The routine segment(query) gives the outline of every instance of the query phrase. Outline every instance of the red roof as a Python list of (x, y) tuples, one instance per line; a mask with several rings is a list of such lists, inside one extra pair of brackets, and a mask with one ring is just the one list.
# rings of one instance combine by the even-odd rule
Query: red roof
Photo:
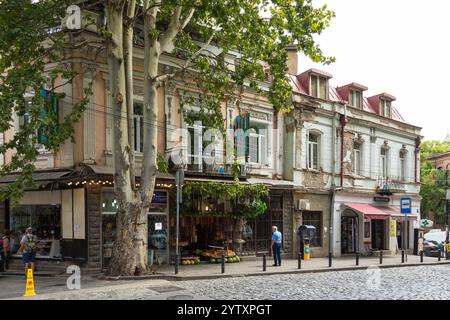
[[(312, 73), (326, 75), (331, 78), (331, 75), (320, 71), (316, 69), (311, 69), (296, 76), (292, 75), (288, 75), (291, 81), (294, 93), (310, 96), (309, 92), (309, 88), (306, 79), (309, 79), (309, 74)], [(329, 86), (329, 100), (334, 102), (343, 103), (348, 102), (338, 93), (338, 89), (344, 88), (337, 88)], [(370, 103), (369, 98), (363, 97), (363, 110), (370, 113), (379, 115), (374, 108)], [(401, 122), (408, 123), (401, 115), (397, 109), (392, 105), (392, 119)], [(395, 100), (395, 97), (386, 93), (381, 94), (374, 97), (386, 97)], [(352, 83), (346, 86), (358, 86), (362, 89), (366, 88), (365, 87), (356, 83)]]

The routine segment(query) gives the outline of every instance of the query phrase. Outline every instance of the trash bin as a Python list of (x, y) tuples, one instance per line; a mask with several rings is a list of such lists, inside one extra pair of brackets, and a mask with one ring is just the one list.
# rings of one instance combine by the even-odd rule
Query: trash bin
[(303, 260), (309, 260), (310, 258), (311, 246), (311, 241), (314, 237), (316, 233), (316, 229), (314, 226), (308, 225), (301, 225), (298, 229), (299, 243), (300, 253), (302, 257)]

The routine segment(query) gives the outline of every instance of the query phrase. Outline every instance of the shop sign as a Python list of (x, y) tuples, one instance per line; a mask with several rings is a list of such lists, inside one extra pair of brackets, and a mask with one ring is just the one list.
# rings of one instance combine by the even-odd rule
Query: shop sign
[(418, 249), (419, 253), (421, 251), (423, 251), (423, 240), (424, 242), (423, 238), (419, 238), (418, 241)]
[(397, 224), (396, 220), (391, 220), (390, 223), (390, 237), (396, 237), (397, 233)]
[(386, 197), (374, 197), (373, 200), (375, 202), (379, 202), (388, 203), (390, 202), (390, 198)]
[(427, 219), (424, 219), (420, 220), (420, 227), (427, 228), (428, 228), (432, 227), (434, 223), (433, 222), (433, 221)]

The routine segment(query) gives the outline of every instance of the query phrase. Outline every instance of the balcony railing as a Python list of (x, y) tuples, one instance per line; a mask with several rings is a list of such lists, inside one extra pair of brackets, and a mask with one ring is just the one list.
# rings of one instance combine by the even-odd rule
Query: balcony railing
[(377, 179), (377, 192), (381, 194), (383, 194), (402, 193), (406, 191), (406, 186), (404, 177), (394, 176), (389, 176), (385, 177), (380, 175)]

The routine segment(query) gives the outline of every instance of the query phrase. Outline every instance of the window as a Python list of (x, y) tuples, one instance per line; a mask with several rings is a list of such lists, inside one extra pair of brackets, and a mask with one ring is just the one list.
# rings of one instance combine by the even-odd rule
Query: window
[(173, 97), (171, 96), (166, 96), (166, 121), (168, 125), (171, 125), (173, 121), (172, 120), (172, 107)]
[(314, 75), (312, 75), (311, 78), (311, 95), (322, 99), (327, 99), (327, 81), (328, 83), (327, 78)]
[(267, 127), (263, 125), (255, 125), (255, 123), (249, 131), (249, 162), (254, 163), (266, 165), (268, 163), (267, 132)]
[(383, 99), (380, 99), (380, 115), (384, 117), (391, 118), (391, 101)]
[(399, 170), (399, 177), (401, 181), (405, 181), (406, 177), (406, 152), (403, 150), (401, 150), (399, 154), (400, 163)]
[[(4, 166), (4, 160), (5, 162), (4, 155), (3, 153), (2, 153), (0, 153), (0, 169), (3, 164)], [(2, 133), (0, 133), (0, 146), (4, 144), (5, 140), (4, 142), (4, 134)]]
[(134, 115), (133, 114), (134, 132), (134, 150), (137, 152), (143, 152), (144, 128), (143, 106), (141, 103), (135, 103), (133, 107), (133, 111)]
[(360, 109), (362, 108), (362, 93), (361, 91), (351, 90), (349, 92), (349, 105)]
[(188, 143), (188, 164), (193, 166), (189, 166), (189, 170), (201, 170), (203, 163), (203, 135), (204, 127), (199, 124), (195, 124), (188, 127), (189, 138)]
[(303, 219), (302, 224), (305, 225), (310, 225), (315, 227), (316, 229), (316, 233), (314, 237), (311, 242), (312, 247), (313, 246), (318, 247), (322, 246), (322, 212), (317, 212), (305, 211), (307, 212), (303, 212), (302, 219)]
[(388, 176), (388, 149), (386, 148), (381, 148), (380, 155), (380, 173), (382, 178), (386, 179)]
[(317, 134), (313, 133), (309, 133), (308, 142), (308, 153), (307, 162), (308, 169), (312, 169), (319, 170), (319, 146), (320, 136)]
[(354, 174), (362, 176), (362, 143), (360, 142), (355, 141), (353, 147), (353, 170)]

